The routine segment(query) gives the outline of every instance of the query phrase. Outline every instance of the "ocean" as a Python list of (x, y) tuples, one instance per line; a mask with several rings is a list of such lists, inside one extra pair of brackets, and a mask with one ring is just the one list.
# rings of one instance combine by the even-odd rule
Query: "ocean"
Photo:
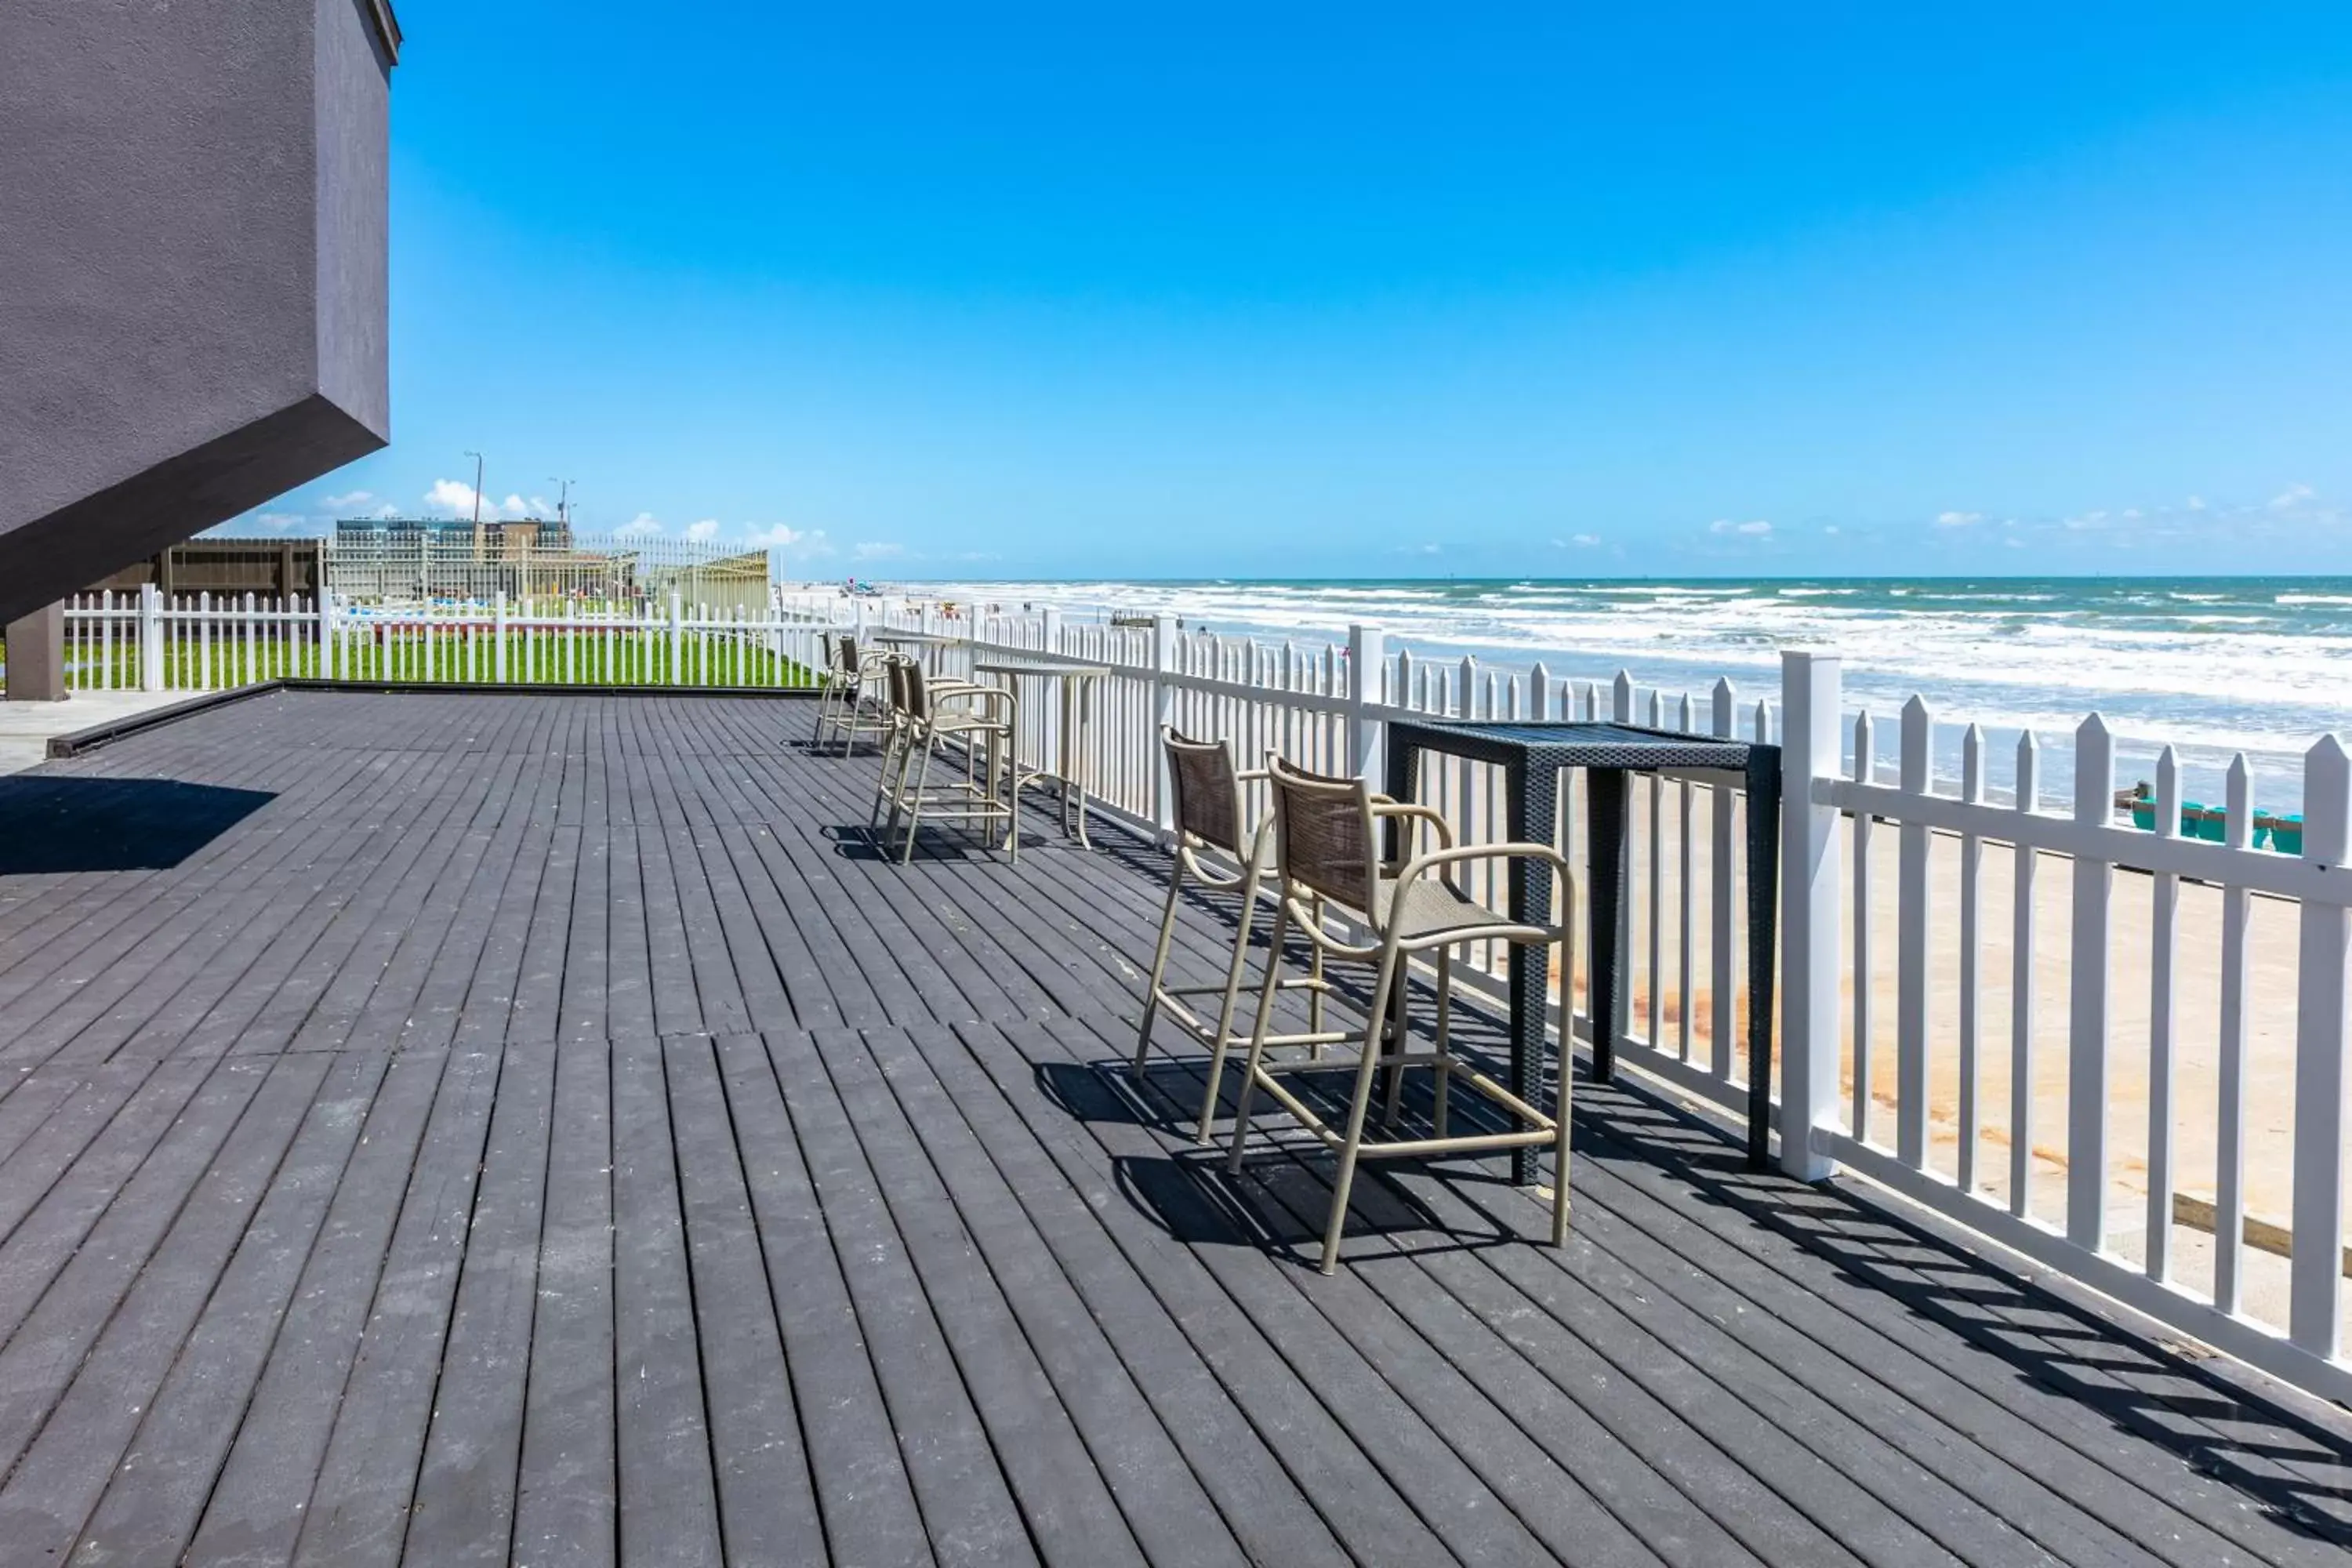
[(1350, 622), (1373, 623), (1418, 657), (1463, 658), (1521, 669), (1540, 660), (1554, 677), (1607, 680), (1622, 668), (1642, 686), (1701, 695), (1721, 676), (1733, 680), (1747, 709), (1758, 696), (1777, 696), (1779, 651), (1793, 647), (1832, 650), (1843, 656), (1846, 705), (1874, 714), (1880, 765), (1892, 775), (1897, 712), (1914, 692), (1924, 697), (1939, 721), (1937, 773), (1944, 788), (1956, 784), (1964, 727), (1983, 726), (1995, 798), (2010, 790), (2019, 734), (2030, 727), (2040, 741), (2044, 809), (2070, 797), (2074, 729), (2095, 710), (2119, 735), (2117, 786), (2152, 776), (2158, 749), (2174, 745), (2189, 797), (2218, 800), (2231, 756), (2247, 753), (2263, 810), (2297, 809), (2301, 753), (2323, 733), (2352, 728), (2352, 580), (2282, 577), (2028, 579), (1183, 581), (910, 584), (908, 592), (976, 604), (1055, 604), (1073, 618), (1166, 609), (1192, 626), (1311, 647), (1345, 640)]

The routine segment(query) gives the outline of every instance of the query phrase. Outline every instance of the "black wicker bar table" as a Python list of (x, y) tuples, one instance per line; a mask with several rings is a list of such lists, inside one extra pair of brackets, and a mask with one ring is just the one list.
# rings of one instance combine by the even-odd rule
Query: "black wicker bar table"
[[(1724, 771), (1741, 774), (1748, 795), (1747, 829), (1749, 1089), (1747, 1150), (1751, 1169), (1768, 1165), (1779, 865), (1780, 749), (1769, 744), (1654, 730), (1618, 722), (1391, 720), (1386, 733), (1385, 792), (1400, 801), (1412, 798), (1423, 752), (1443, 752), (1499, 766), (1505, 771), (1506, 838), (1550, 843), (1558, 824), (1559, 776), (1568, 768), (1588, 772), (1588, 941), (1593, 1077), (1605, 1083), (1614, 1075), (1616, 1004), (1625, 986), (1624, 957), (1618, 942), (1619, 911), (1626, 898), (1624, 847), (1631, 773), (1675, 770)], [(1521, 1097), (1539, 1091), (1547, 1015), (1547, 977), (1536, 973), (1536, 950), (1514, 945), (1509, 955), (1510, 1035), (1509, 1088)], [(1512, 874), (1507, 911), (1513, 919), (1541, 918), (1552, 897), (1550, 871), (1540, 863), (1520, 862)], [(1522, 1183), (1535, 1180), (1536, 1151), (1515, 1152), (1515, 1177)]]

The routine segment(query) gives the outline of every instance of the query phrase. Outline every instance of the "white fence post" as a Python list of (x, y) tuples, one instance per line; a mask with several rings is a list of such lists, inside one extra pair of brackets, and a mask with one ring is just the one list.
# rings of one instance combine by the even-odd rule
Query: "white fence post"
[(161, 614), (161, 594), (157, 585), (152, 583), (142, 585), (139, 609), (141, 676), (141, 690), (151, 692), (161, 690), (164, 684), (163, 625)]
[(1381, 627), (1353, 623), (1349, 629), (1348, 739), (1349, 768), (1359, 776), (1378, 782), (1384, 777), (1384, 720), (1376, 710), (1385, 700), (1381, 689), (1386, 640)]
[(1840, 1079), (1840, 1002), (1841, 854), (1838, 808), (1813, 801), (1814, 780), (1836, 778), (1841, 765), (1842, 662), (1834, 656), (1790, 651), (1782, 655), (1783, 708), (1781, 991), (1781, 1167), (1800, 1180), (1820, 1181), (1834, 1173), (1834, 1162), (1812, 1149), (1811, 1131), (1835, 1125)]
[[(2039, 852), (2021, 839), (2013, 841), (2012, 960), (2010, 1212), (2021, 1218), (2030, 1215), (2033, 1130), (2032, 1102), (2036, 1057), (2035, 893)], [(2014, 810), (2033, 815), (2039, 807), (2039, 746), (2034, 733), (2030, 729), (2021, 734), (2015, 761)]]
[[(2339, 1347), (2338, 1301), (2343, 1239), (2344, 1114), (2347, 1035), (2347, 943), (2352, 943), (2352, 909), (2307, 898), (2301, 903), (2294, 1123), (2294, 1127), (2289, 1338), (2312, 1354), (2333, 1360)], [(2352, 760), (2333, 734), (2323, 737), (2305, 756), (2303, 845), (2305, 861), (2317, 867), (2339, 869), (2352, 853)]]
[(496, 596), (494, 614), (493, 679), (499, 685), (507, 684), (509, 655), (508, 627), (509, 609), (506, 596), (502, 591)]
[[(1735, 943), (1736, 879), (1738, 871), (1733, 786), (1720, 783), (1710, 786), (1710, 824), (1709, 892), (1711, 1002), (1709, 1028), (1712, 1075), (1728, 1083), (1737, 1034), (1735, 1005), (1736, 948)], [(1736, 735), (1737, 692), (1732, 683), (1724, 677), (1711, 689), (1710, 734), (1727, 739)]]
[(667, 685), (683, 685), (683, 618), (682, 595), (675, 590), (670, 596), (668, 627), (669, 659)]
[(317, 633), (317, 660), (315, 673), (319, 679), (334, 679), (334, 616), (332, 593), (322, 584), (319, 588), (316, 600)]
[[(1920, 1170), (1926, 1167), (1929, 1106), (1927, 1052), (1929, 1008), (1928, 958), (1931, 912), (1930, 829), (1925, 821), (1906, 820), (1898, 828), (1896, 1063), (1897, 1070), (1896, 1149), (1902, 1163)], [(1906, 795), (1926, 795), (1931, 792), (1935, 718), (1922, 698), (1915, 694), (1901, 711), (1899, 784)]]
[[(2105, 1247), (2107, 1173), (2108, 1053), (2110, 1028), (2111, 863), (2077, 852), (2074, 860), (2069, 1061), (2069, 1123), (2066, 1235), (2076, 1245), (2096, 1253)], [(2113, 738), (2100, 715), (2093, 713), (2079, 727), (2076, 745), (2074, 822), (2086, 826), (2104, 827), (2113, 817)]]
[(1169, 776), (1159, 734), (1162, 727), (1173, 723), (1176, 686), (1169, 677), (1175, 668), (1178, 630), (1173, 616), (1164, 612), (1155, 615), (1152, 624), (1150, 653), (1151, 672), (1150, 699), (1150, 732), (1145, 742), (1151, 782), (1152, 821), (1162, 841), (1174, 830), (1172, 782)]

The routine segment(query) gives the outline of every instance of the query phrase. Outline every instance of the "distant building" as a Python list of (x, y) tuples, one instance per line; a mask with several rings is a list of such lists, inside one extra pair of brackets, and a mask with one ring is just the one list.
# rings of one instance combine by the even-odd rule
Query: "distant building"
[(770, 564), (766, 552), (650, 537), (581, 538), (564, 522), (536, 519), (473, 522), (467, 520), (373, 518), (339, 521), (326, 551), (326, 585), (341, 601), (393, 606), (436, 603), (488, 604), (497, 599), (666, 604), (674, 594), (690, 606), (763, 614), (769, 604)]
[(315, 538), (247, 538), (202, 537), (179, 543), (89, 585), (89, 591), (136, 594), (146, 584), (155, 584), (167, 599), (207, 594), (216, 598), (314, 599), (322, 579), (323, 542)]

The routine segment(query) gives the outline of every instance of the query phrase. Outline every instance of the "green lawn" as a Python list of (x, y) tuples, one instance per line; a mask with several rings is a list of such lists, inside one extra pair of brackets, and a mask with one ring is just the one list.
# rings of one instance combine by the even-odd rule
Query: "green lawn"
[[(532, 628), (506, 634), (508, 682), (629, 686), (672, 685), (805, 689), (816, 683), (807, 667), (753, 642), (688, 634), (676, 661), (666, 628), (570, 631)], [(441, 630), (428, 640), (415, 626), (391, 622), (364, 624), (339, 638), (333, 676), (344, 679), (488, 684), (495, 682), (495, 636), (486, 631), (467, 640)], [(215, 634), (208, 647), (188, 637), (166, 648), (165, 686), (175, 690), (215, 689), (277, 679), (315, 679), (323, 676), (314, 641), (300, 637), (289, 642)], [(119, 641), (109, 650), (78, 638), (68, 646), (68, 679), (75, 689), (134, 688), (141, 682), (137, 649)], [(0, 639), (0, 665), (5, 660), (5, 639)]]

